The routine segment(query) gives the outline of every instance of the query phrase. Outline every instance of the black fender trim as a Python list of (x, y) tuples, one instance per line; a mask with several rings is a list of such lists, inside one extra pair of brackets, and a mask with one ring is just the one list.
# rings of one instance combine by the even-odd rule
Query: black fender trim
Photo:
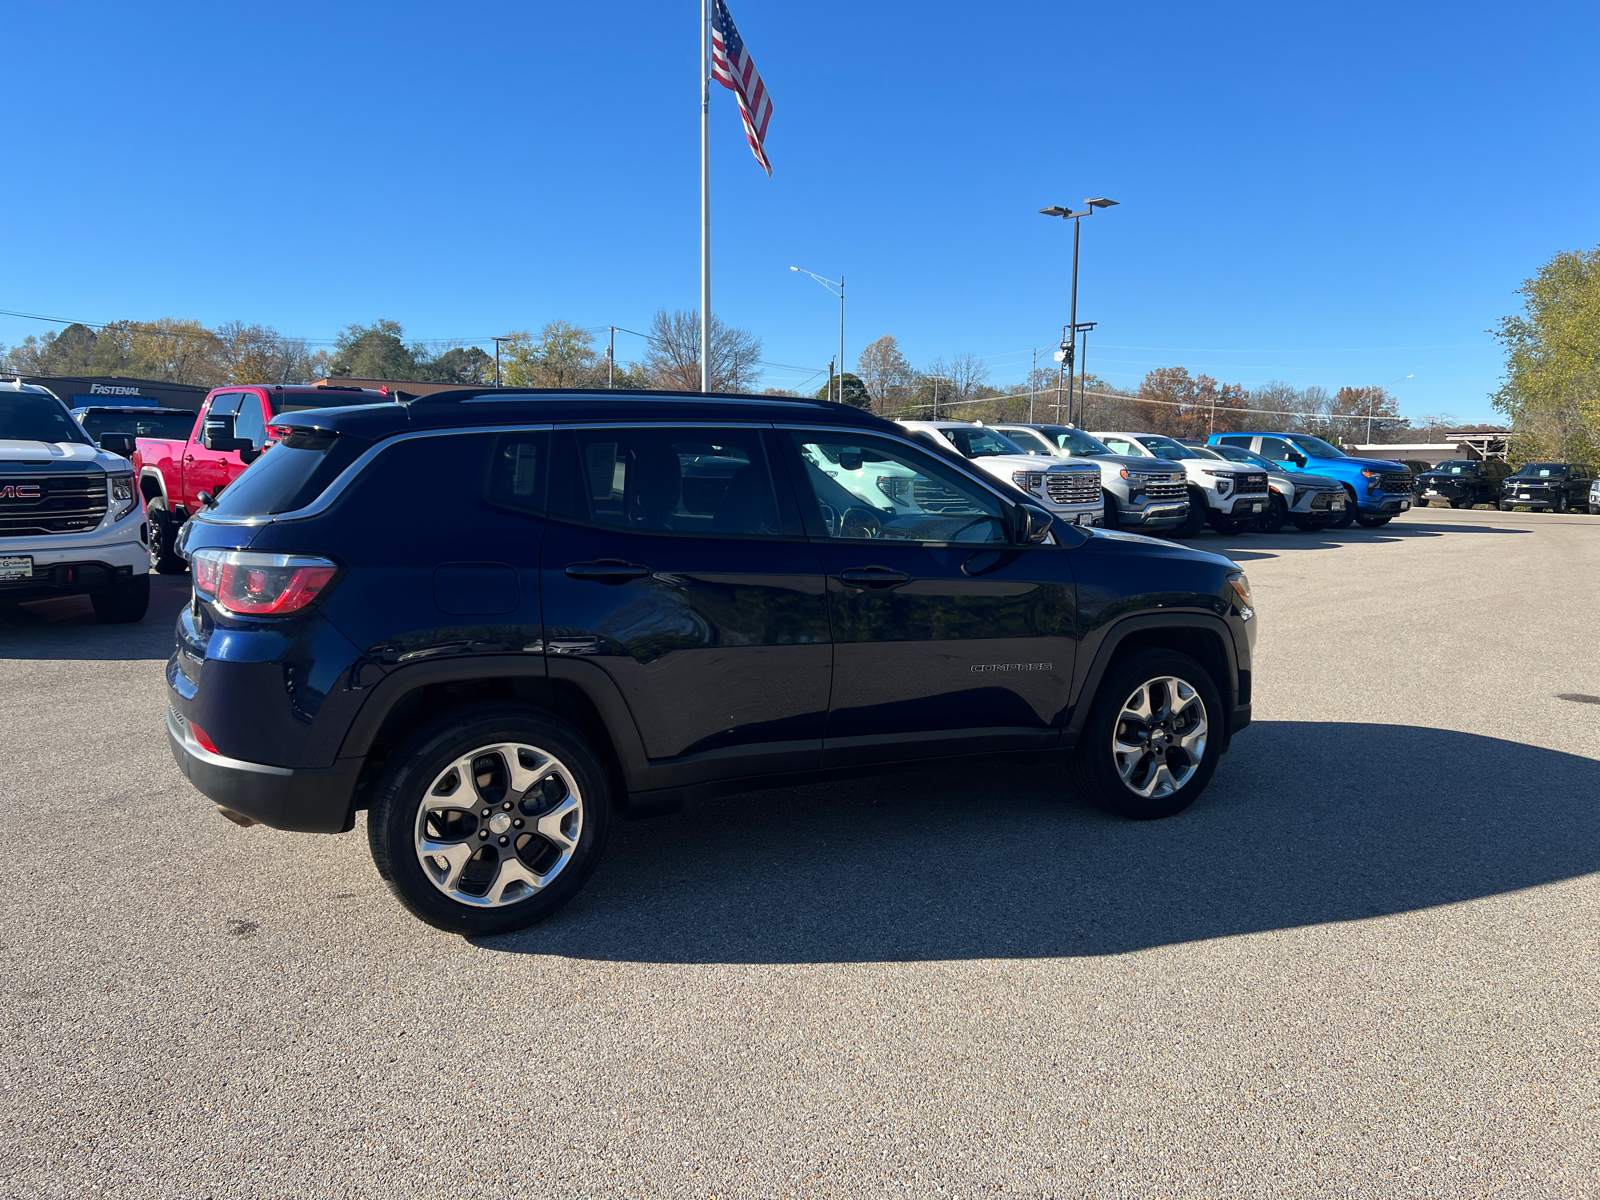
[(1233, 632), (1223, 619), (1214, 615), (1196, 612), (1172, 612), (1129, 616), (1118, 621), (1105, 630), (1093, 655), (1086, 664), (1081, 653), (1078, 660), (1083, 669), (1083, 676), (1076, 689), (1072, 711), (1065, 729), (1064, 742), (1074, 744), (1087, 718), (1090, 705), (1111, 662), (1120, 647), (1130, 636), (1145, 632), (1179, 629), (1200, 630), (1217, 635), (1227, 661), (1227, 677), (1215, 681), (1223, 695), (1226, 723), (1223, 750), (1227, 749), (1231, 735), (1249, 723), (1250, 711), (1248, 698), (1241, 703), (1239, 654)]

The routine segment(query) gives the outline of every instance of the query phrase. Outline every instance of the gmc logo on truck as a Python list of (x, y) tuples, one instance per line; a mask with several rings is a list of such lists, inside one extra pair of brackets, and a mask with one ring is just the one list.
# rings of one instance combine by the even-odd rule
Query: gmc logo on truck
[(40, 485), (16, 484), (0, 486), (0, 499), (20, 499), (35, 500), (41, 498)]

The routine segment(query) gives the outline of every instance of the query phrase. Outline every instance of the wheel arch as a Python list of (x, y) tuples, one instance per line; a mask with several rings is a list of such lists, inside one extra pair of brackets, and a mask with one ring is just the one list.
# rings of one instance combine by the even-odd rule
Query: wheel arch
[(1126, 617), (1108, 630), (1094, 654), (1079, 689), (1067, 727), (1068, 737), (1074, 741), (1085, 723), (1101, 682), (1114, 665), (1143, 649), (1167, 649), (1192, 657), (1207, 670), (1223, 697), (1224, 751), (1235, 731), (1236, 711), (1250, 704), (1249, 670), (1240, 668), (1237, 647), (1232, 632), (1220, 618), (1197, 612)]
[(170, 511), (170, 499), (166, 486), (164, 477), (156, 467), (144, 467), (140, 474), (140, 491), (148, 505), (149, 500), (159, 498), (168, 504)]

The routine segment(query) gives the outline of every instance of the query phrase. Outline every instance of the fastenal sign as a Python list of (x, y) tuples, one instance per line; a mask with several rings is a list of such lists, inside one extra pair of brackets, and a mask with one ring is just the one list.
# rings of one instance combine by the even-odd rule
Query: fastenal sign
[(122, 396), (130, 396), (137, 397), (141, 395), (140, 389), (136, 386), (114, 386), (98, 384), (92, 384), (89, 392), (93, 395)]

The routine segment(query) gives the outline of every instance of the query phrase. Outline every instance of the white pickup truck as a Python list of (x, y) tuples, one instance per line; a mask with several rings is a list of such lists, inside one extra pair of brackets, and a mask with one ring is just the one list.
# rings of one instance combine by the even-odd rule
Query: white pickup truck
[(88, 594), (100, 622), (121, 623), (142, 620), (148, 608), (150, 559), (144, 509), (127, 455), (134, 448), (131, 435), (107, 434), (97, 446), (58, 398), (42, 387), (0, 380), (0, 606), (53, 597)]

